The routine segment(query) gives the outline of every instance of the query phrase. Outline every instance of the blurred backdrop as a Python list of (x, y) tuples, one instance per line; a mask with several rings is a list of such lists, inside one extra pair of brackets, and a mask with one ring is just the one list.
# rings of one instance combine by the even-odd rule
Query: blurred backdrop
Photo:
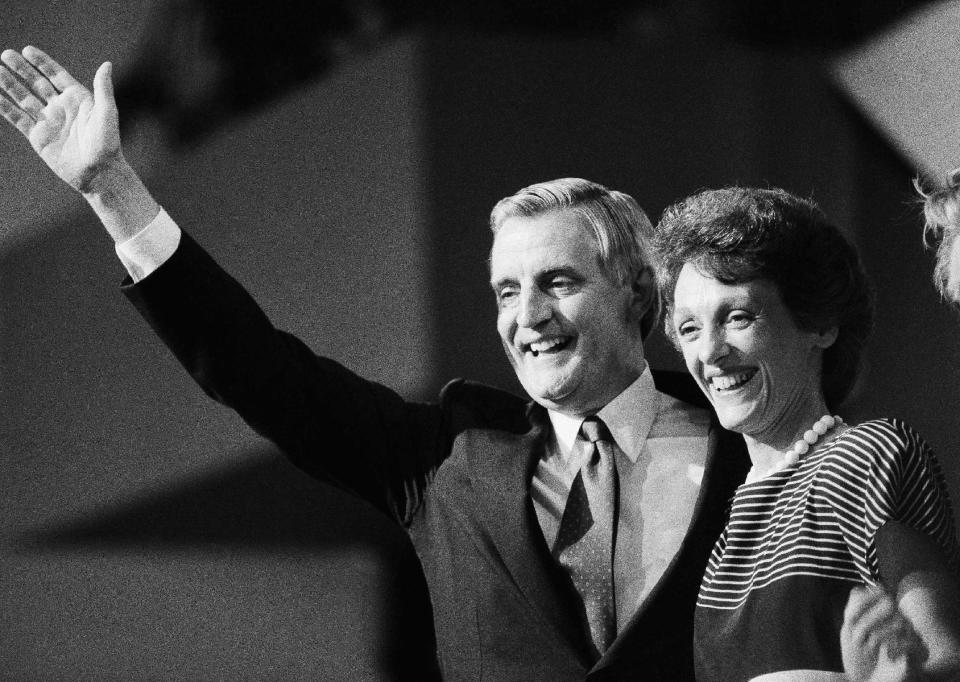
[[(575, 174), (633, 194), (654, 219), (671, 202), (700, 189), (731, 184), (780, 186), (817, 200), (859, 245), (878, 289), (878, 317), (863, 379), (846, 412), (851, 418), (897, 415), (917, 426), (940, 454), (955, 500), (960, 498), (960, 318), (937, 300), (911, 178), (941, 174), (958, 162), (955, 54), (936, 38), (957, 16), (957, 3), (885, 3), (784, 0), (648, 0), (402, 3), (385, 0), (268, 3), (214, 0), (6, 0), (1, 47), (42, 46), (87, 84), (101, 61), (114, 61), (126, 153), (166, 209), (252, 291), (278, 325), (299, 334), (315, 349), (413, 399), (429, 400), (446, 381), (460, 375), (520, 391), (498, 345), (486, 272), (488, 211), (497, 200), (532, 182)], [(368, 507), (305, 477), (230, 413), (204, 397), (117, 291), (123, 273), (107, 237), (82, 201), (57, 182), (11, 127), (0, 140), (0, 679), (397, 679), (428, 654), (432, 628), (418, 566), (405, 535)], [(659, 337), (649, 350), (653, 366), (681, 368), (675, 352)]]

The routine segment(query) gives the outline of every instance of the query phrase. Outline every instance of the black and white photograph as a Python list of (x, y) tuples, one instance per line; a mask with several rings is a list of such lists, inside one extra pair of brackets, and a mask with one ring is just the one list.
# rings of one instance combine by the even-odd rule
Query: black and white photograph
[(167, 680), (877, 682), (960, 679), (960, 1), (542, 0), (452, 2), (185, 0), (5, 0), (0, 44), (0, 681)]

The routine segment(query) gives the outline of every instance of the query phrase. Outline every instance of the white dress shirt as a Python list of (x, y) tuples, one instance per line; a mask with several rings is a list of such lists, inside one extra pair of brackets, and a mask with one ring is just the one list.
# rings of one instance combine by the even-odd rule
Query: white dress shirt
[[(618, 631), (623, 628), (653, 589), (678, 551), (690, 525), (704, 470), (708, 444), (709, 412), (679, 401), (656, 390), (648, 367), (639, 378), (598, 413), (616, 442), (614, 449), (620, 489), (620, 504), (614, 562), (614, 578), (617, 609)], [(589, 443), (577, 435), (583, 420), (550, 411), (552, 432), (546, 452), (538, 464), (531, 486), (533, 503), (548, 546), (553, 547), (569, 492), (578, 471), (591, 449)]]
[(139, 282), (150, 274), (166, 261), (175, 252), (181, 238), (181, 230), (161, 207), (159, 214), (147, 225), (130, 239), (115, 245), (116, 253), (134, 282)]

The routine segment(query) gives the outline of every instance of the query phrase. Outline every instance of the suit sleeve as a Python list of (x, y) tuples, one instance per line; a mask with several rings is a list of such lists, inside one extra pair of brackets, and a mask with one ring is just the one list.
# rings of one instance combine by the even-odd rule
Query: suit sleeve
[(445, 411), (440, 405), (409, 403), (382, 385), (361, 378), (330, 359), (317, 356), (300, 340), (274, 327), (250, 295), (184, 232), (174, 255), (148, 277), (135, 284), (126, 279), (121, 289), (208, 396), (237, 411), (255, 431), (274, 442), (294, 463), (314, 477), (330, 482), (363, 498), (400, 523), (408, 525), (433, 474), (449, 450)]

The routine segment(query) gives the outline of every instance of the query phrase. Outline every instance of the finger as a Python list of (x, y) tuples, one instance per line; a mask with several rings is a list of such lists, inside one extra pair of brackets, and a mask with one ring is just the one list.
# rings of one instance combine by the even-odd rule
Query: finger
[(871, 627), (882, 622), (894, 620), (900, 620), (902, 616), (893, 600), (884, 595), (871, 603), (867, 609), (862, 612), (860, 622)]
[(7, 68), (0, 67), (0, 88), (9, 100), (17, 106), (34, 120), (40, 118), (40, 113), (46, 104), (35, 96), (19, 81), (13, 76)]
[(35, 68), (20, 54), (9, 49), (0, 54), (0, 60), (13, 72), (42, 100), (47, 101), (59, 93), (45, 76)]
[(904, 619), (896, 617), (890, 617), (882, 620), (877, 620), (873, 622), (867, 633), (866, 641), (873, 643), (880, 643), (885, 642), (890, 643), (897, 642), (906, 637), (909, 630), (906, 626)]
[(902, 652), (897, 652), (893, 651), (885, 644), (880, 644), (877, 658), (879, 659), (877, 668), (884, 671), (883, 679), (898, 680), (915, 679), (911, 674), (911, 663), (909, 657)]
[(68, 71), (43, 51), (33, 46), (26, 46), (23, 51), (23, 57), (52, 83), (55, 88), (61, 92), (72, 86), (80, 85), (78, 81), (70, 75)]
[(35, 124), (34, 119), (29, 116), (19, 108), (15, 106), (5, 97), (0, 94), (0, 114), (23, 134), (29, 138), (30, 132)]
[(851, 641), (858, 646), (873, 647), (881, 639), (886, 637), (899, 626), (902, 617), (892, 599), (883, 592), (872, 591), (868, 594), (851, 595), (845, 614), (842, 630)]
[(888, 620), (888, 627), (884, 628), (884, 640), (892, 656), (909, 656), (926, 658), (925, 647), (922, 640), (910, 621), (899, 612), (897, 616)]
[(916, 655), (920, 641), (908, 620), (898, 613), (885, 616), (882, 620), (875, 620), (864, 634), (861, 646), (865, 651), (878, 651), (883, 648), (892, 656)]
[(878, 589), (865, 586), (858, 586), (851, 589), (844, 612), (844, 621), (849, 623), (857, 621), (862, 618), (864, 613), (877, 604), (883, 597), (883, 593)]

